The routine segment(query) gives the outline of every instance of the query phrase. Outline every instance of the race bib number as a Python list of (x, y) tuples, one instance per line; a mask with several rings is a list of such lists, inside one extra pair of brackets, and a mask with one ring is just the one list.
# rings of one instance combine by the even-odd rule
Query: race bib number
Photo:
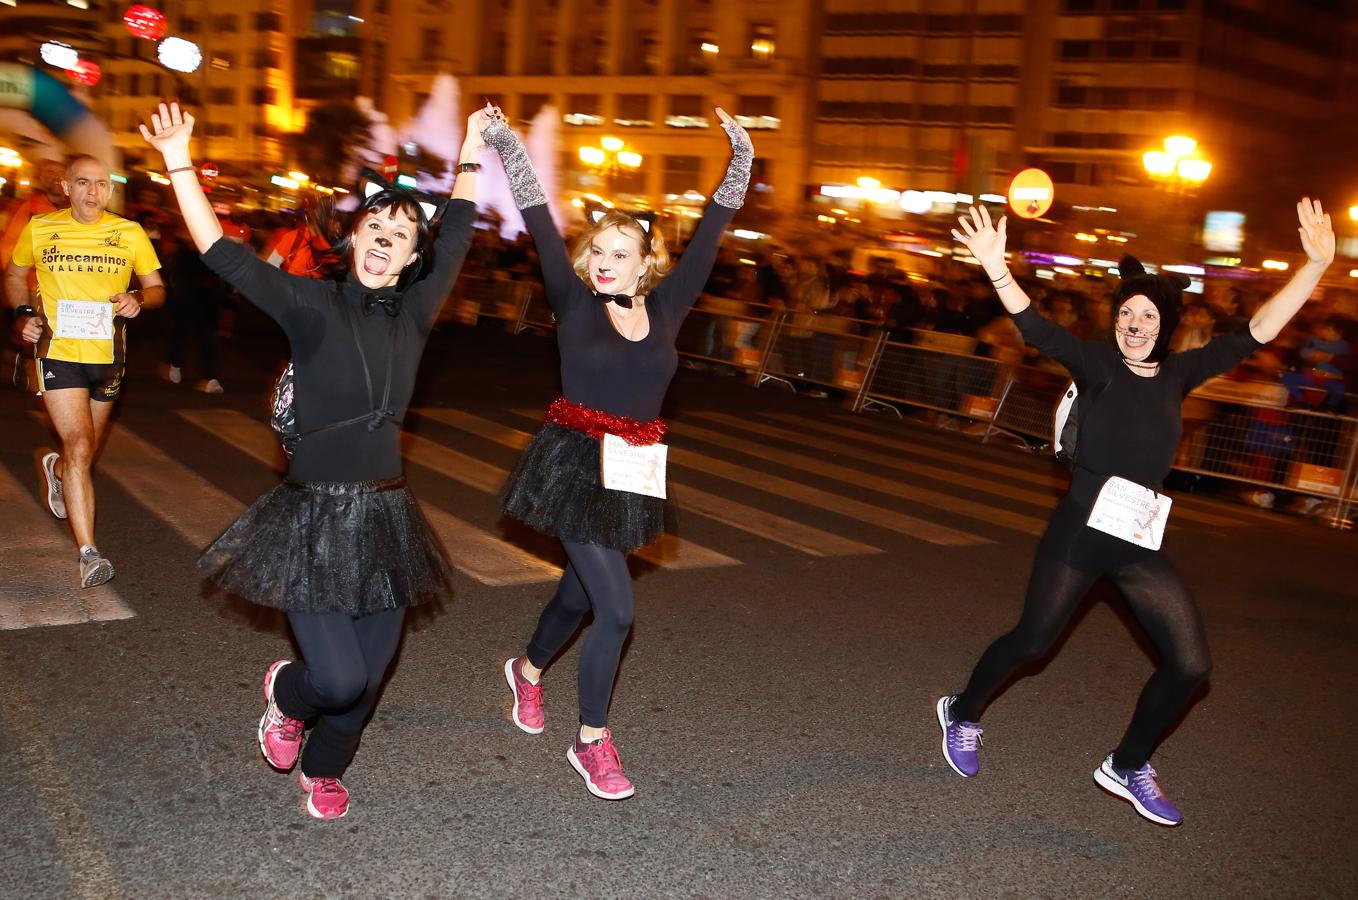
[(611, 434), (604, 434), (601, 447), (601, 471), (603, 486), (608, 489), (625, 491), (660, 498), (666, 498), (666, 473), (667, 445), (662, 443), (640, 446), (630, 444), (621, 437)]
[(58, 300), (56, 304), (56, 311), (54, 336), (58, 338), (67, 338), (91, 340), (112, 340), (114, 336), (114, 325), (115, 307), (112, 303), (104, 301)]
[(1105, 482), (1087, 520), (1088, 526), (1145, 548), (1157, 551), (1160, 547), (1172, 502), (1171, 498), (1124, 478), (1113, 476)]

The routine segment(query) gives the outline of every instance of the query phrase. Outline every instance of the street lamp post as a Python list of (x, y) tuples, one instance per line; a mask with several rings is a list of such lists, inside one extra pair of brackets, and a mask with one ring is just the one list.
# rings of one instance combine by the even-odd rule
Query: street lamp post
[[(1162, 150), (1149, 150), (1142, 155), (1143, 166), (1150, 177), (1176, 195), (1184, 196), (1202, 185), (1212, 172), (1213, 164), (1203, 157), (1196, 140), (1188, 136), (1176, 135), (1164, 138)], [(1188, 234), (1183, 237), (1184, 243), (1191, 247), (1196, 241), (1191, 224)], [(1176, 216), (1175, 221), (1191, 221), (1185, 218)], [(1179, 250), (1171, 246), (1171, 252)]]
[(642, 165), (643, 159), (641, 154), (627, 149), (624, 140), (613, 136), (604, 136), (600, 141), (600, 146), (582, 146), (579, 150), (579, 157), (583, 163), (603, 176), (607, 193), (611, 195), (613, 191), (613, 175), (619, 171), (634, 171)]

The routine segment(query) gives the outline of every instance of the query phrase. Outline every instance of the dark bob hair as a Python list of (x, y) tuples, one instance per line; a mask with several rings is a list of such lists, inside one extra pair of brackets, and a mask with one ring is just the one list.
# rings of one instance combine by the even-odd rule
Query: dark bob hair
[(416, 262), (404, 268), (397, 282), (397, 290), (403, 290), (422, 277), (432, 265), (433, 247), (432, 226), (420, 205), (416, 196), (407, 191), (397, 188), (389, 188), (375, 192), (361, 201), (359, 207), (355, 210), (345, 235), (334, 245), (333, 250), (342, 261), (337, 274), (342, 278), (353, 268), (352, 251), (354, 234), (369, 213), (373, 215), (404, 213), (416, 223), (416, 240), (413, 252), (418, 254)]

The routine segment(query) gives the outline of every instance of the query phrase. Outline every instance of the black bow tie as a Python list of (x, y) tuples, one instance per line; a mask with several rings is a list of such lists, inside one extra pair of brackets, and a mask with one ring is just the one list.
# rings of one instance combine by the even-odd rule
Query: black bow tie
[(633, 300), (632, 296), (624, 294), (607, 294), (595, 291), (595, 297), (605, 303), (610, 302), (616, 302), (621, 308), (631, 309), (633, 306)]
[(402, 297), (399, 293), (385, 294), (366, 292), (362, 295), (362, 311), (365, 316), (371, 315), (376, 307), (380, 307), (390, 317), (398, 317), (402, 303)]

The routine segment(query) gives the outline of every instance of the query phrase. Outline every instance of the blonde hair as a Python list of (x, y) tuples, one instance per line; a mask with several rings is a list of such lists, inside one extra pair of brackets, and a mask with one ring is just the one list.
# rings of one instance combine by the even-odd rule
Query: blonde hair
[(615, 227), (637, 239), (642, 249), (643, 256), (651, 256), (651, 264), (640, 276), (635, 290), (638, 295), (650, 293), (671, 270), (672, 262), (663, 237), (657, 225), (652, 224), (649, 236), (633, 216), (617, 210), (609, 210), (598, 222), (584, 231), (577, 240), (572, 256), (572, 265), (575, 272), (586, 284), (590, 285), (589, 264), (591, 251), (595, 238), (608, 228)]

